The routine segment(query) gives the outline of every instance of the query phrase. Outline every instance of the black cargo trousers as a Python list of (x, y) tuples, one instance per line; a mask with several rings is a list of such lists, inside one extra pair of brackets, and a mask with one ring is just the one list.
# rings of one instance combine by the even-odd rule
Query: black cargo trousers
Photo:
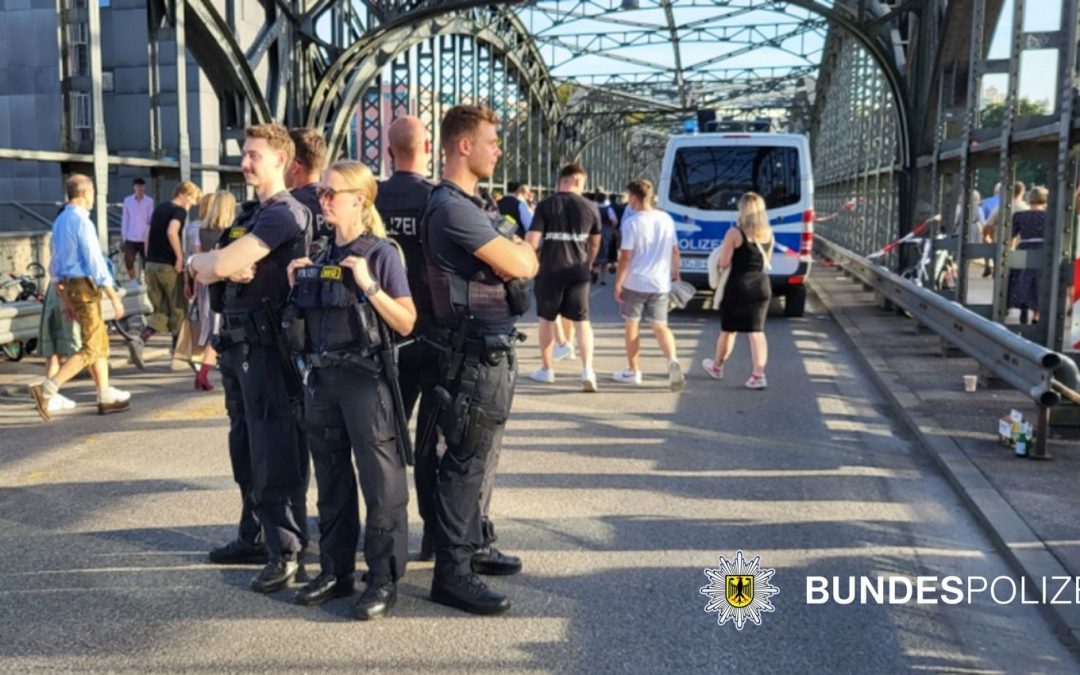
[(260, 530), (272, 560), (283, 557), (296, 559), (308, 544), (306, 497), (310, 474), (310, 459), (295, 408), (300, 403), (288, 390), (285, 365), (276, 349), (253, 341), (226, 340), (221, 343), (220, 363), (230, 428), (228, 439), (233, 474), (243, 496), (239, 537), (252, 544)]
[[(435, 490), (435, 514), (437, 523), (435, 576), (442, 577), (472, 574), (471, 559), (476, 549), (492, 540), (494, 532), (483, 516), (489, 505), (505, 427), (513, 401), (517, 364), (512, 338), (504, 335), (490, 335), (467, 339), (462, 369), (448, 391), (451, 402), (439, 412), (439, 425), (446, 442), (446, 449), (438, 465)], [(466, 397), (470, 403), (466, 408), (461, 405)]]

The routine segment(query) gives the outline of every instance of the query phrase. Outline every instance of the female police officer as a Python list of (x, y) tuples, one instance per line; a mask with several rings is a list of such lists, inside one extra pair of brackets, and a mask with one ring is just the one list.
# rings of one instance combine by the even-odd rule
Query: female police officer
[(354, 610), (357, 618), (367, 620), (386, 614), (396, 602), (396, 583), (404, 572), (407, 556), (407, 484), (405, 459), (397, 452), (392, 401), (384, 367), (379, 367), (379, 351), (390, 332), (379, 330), (379, 321), (403, 336), (412, 332), (416, 315), (399, 252), (386, 238), (385, 228), (374, 206), (377, 185), (369, 169), (359, 162), (341, 161), (330, 166), (318, 191), (325, 218), (335, 231), (334, 243), (311, 259), (295, 260), (288, 269), (296, 318), (289, 336), (293, 347), (305, 353), (310, 367), (305, 386), (305, 427), (314, 465), (318, 494), (321, 574), (297, 593), (298, 604), (314, 605), (353, 593), (356, 545), (360, 534), (356, 478), (350, 453), (352, 449), (366, 506), (365, 559), (368, 567), (367, 586)]

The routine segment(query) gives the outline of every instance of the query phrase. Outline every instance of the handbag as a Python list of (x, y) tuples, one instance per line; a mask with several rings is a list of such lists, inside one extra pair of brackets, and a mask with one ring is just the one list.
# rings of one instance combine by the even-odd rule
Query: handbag
[(717, 276), (717, 283), (715, 292), (712, 299), (711, 307), (714, 311), (720, 308), (724, 294), (725, 288), (731, 273), (731, 265), (718, 271)]
[(177, 360), (185, 361), (190, 363), (194, 361), (194, 354), (197, 348), (195, 344), (194, 325), (192, 321), (185, 319), (181, 324), (178, 332), (176, 345), (173, 354), (173, 358)]

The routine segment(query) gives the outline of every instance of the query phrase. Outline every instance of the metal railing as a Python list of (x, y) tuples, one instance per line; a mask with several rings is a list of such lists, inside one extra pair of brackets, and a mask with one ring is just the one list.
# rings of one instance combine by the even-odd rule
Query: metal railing
[[(43, 304), (35, 300), (0, 304), (0, 344), (18, 341), (22, 342), (38, 337)], [(150, 314), (152, 311), (144, 285), (137, 288), (117, 288), (122, 298), (125, 316)], [(102, 302), (102, 314), (105, 321), (113, 320), (114, 314), (111, 302)]]
[(955, 302), (946, 299), (928, 289), (918, 286), (882, 267), (822, 237), (815, 237), (815, 246), (818, 253), (882, 295), (885, 300), (909, 313), (913, 318), (980, 363), (998, 378), (1031, 398), (1040, 408), (1037, 448), (1031, 455), (1045, 457), (1045, 442), (1049, 425), (1049, 409), (1066, 399), (1075, 403), (1080, 397), (1077, 392), (1080, 375), (1077, 365), (1070, 357), (1050, 350), (1015, 334), (1002, 324), (989, 320)]

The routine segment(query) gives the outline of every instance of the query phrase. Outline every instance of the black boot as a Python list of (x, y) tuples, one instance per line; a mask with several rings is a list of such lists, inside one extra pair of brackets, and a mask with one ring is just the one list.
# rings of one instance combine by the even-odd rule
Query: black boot
[(369, 620), (387, 615), (397, 602), (397, 588), (395, 582), (386, 582), (384, 583), (369, 583), (356, 604), (353, 615), (359, 620)]
[(434, 535), (426, 531), (425, 531), (422, 538), (420, 551), (418, 555), (418, 560), (425, 562), (431, 561), (434, 559), (435, 549), (435, 540)]
[(209, 561), (216, 564), (258, 564), (265, 565), (268, 561), (268, 554), (265, 545), (261, 543), (253, 544), (240, 539), (236, 539), (223, 546), (213, 549), (209, 553)]
[(478, 574), (497, 576), (512, 575), (520, 572), (522, 565), (520, 557), (505, 554), (491, 544), (480, 548), (474, 553), (471, 560), (473, 571)]
[(433, 580), (430, 598), (434, 602), (475, 614), (486, 615), (498, 614), (510, 610), (510, 601), (503, 595), (491, 589), (475, 574), (444, 577), (436, 576)]
[(288, 585), (302, 568), (301, 564), (295, 560), (287, 560), (282, 557), (269, 562), (251, 581), (252, 590), (261, 593), (270, 593), (278, 590)]
[(354, 576), (348, 575), (340, 578), (329, 572), (323, 572), (298, 591), (295, 600), (296, 604), (311, 606), (319, 605), (333, 598), (347, 597), (354, 592)]

